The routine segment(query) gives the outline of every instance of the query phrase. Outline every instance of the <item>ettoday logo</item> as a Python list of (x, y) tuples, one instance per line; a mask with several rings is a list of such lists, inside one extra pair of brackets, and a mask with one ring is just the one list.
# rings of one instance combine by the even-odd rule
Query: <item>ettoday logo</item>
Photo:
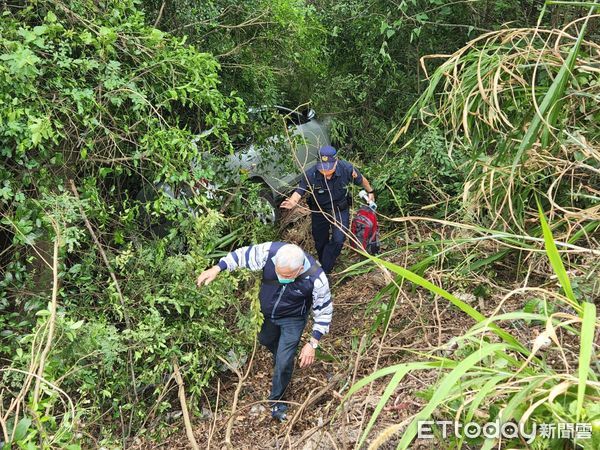
[(450, 421), (418, 421), (418, 438), (423, 439), (434, 439), (434, 424), (441, 432), (442, 438), (446, 438), (452, 435), (457, 438), (478, 438), (483, 437), (487, 439), (522, 439), (530, 445), (537, 436), (545, 438), (559, 438), (580, 440), (592, 438), (592, 425), (588, 423), (576, 423), (540, 424), (533, 423), (527, 431), (524, 423), (507, 422), (503, 423), (498, 420), (494, 422), (489, 422), (482, 425), (474, 422), (462, 423)]

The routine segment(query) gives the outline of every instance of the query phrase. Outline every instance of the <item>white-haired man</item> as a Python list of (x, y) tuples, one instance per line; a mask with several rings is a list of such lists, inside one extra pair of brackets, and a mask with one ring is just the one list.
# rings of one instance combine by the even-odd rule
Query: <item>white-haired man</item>
[(292, 376), (295, 354), (307, 321), (308, 311), (312, 307), (314, 322), (311, 338), (303, 347), (300, 353), (300, 367), (307, 367), (315, 361), (315, 351), (321, 337), (329, 331), (333, 308), (329, 286), (326, 275), (314, 258), (295, 245), (281, 242), (267, 242), (237, 249), (221, 259), (218, 264), (200, 274), (197, 280), (198, 287), (212, 282), (220, 271), (247, 268), (251, 270), (262, 270), (263, 274), (259, 297), (264, 320), (259, 336), (259, 342), (273, 354), (274, 368), (270, 398), (272, 416), (279, 421), (286, 420), (287, 405), (281, 401)]

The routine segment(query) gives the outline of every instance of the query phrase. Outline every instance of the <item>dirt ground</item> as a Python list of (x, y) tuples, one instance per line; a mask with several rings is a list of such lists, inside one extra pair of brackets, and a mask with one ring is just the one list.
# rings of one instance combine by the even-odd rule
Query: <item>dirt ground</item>
[[(339, 272), (332, 275), (331, 282), (334, 299), (334, 316), (330, 332), (322, 341), (321, 352), (324, 357), (308, 368), (296, 368), (287, 399), (291, 406), (287, 422), (280, 424), (271, 419), (266, 399), (270, 391), (271, 357), (267, 350), (258, 346), (251, 365), (246, 364), (247, 377), (241, 382), (236, 374), (227, 371), (213, 386), (212, 399), (220, 398), (216, 412), (207, 405), (203, 407), (204, 418), (193, 418), (194, 436), (201, 448), (226, 448), (227, 437), (234, 449), (300, 449), (305, 450), (354, 448), (390, 377), (381, 378), (343, 402), (344, 396), (353, 383), (381, 368), (415, 359), (414, 352), (438, 349), (473, 325), (471, 320), (448, 302), (433, 299), (423, 291), (407, 286), (403, 288), (386, 333), (380, 328), (370, 333), (381, 302), (387, 302), (389, 297), (373, 302), (377, 294), (392, 279), (390, 274), (378, 268), (365, 274), (349, 276)], [(365, 442), (381, 449), (395, 448), (402, 433), (392, 434), (386, 443), (379, 445), (373, 442), (389, 427), (398, 424), (414, 415), (425, 402), (415, 394), (434, 384), (438, 373), (410, 373), (394, 392)], [(311, 249), (310, 222), (307, 216), (298, 214), (284, 219), (283, 239)], [(141, 443), (138, 448), (190, 448), (182, 422), (179, 431), (159, 446)], [(346, 268), (360, 260), (350, 249), (345, 249), (336, 267)], [(483, 304), (465, 294), (465, 299), (484, 314), (495, 309), (495, 302)], [(443, 443), (425, 440), (412, 442), (412, 449), (444, 448)], [(397, 262), (404, 266), (414, 263), (412, 255), (396, 255)], [(513, 309), (520, 305), (505, 304), (504, 308)], [(308, 340), (311, 326), (307, 326), (305, 333)], [(237, 401), (234, 411), (233, 405), (237, 390)]]

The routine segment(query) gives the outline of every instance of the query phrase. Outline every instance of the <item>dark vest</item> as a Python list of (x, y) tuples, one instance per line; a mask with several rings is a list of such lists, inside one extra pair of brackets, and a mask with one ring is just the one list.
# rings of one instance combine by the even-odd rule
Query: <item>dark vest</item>
[[(259, 295), (261, 310), (265, 317), (273, 319), (285, 317), (298, 317), (306, 315), (312, 304), (312, 295), (314, 283), (323, 271), (320, 267), (309, 276), (302, 274), (293, 282), (288, 284), (277, 283), (278, 279), (272, 259), (280, 248), (286, 244), (282, 242), (273, 242), (269, 250), (268, 258), (263, 271), (263, 282), (260, 289)], [(305, 257), (309, 260), (311, 267), (317, 263), (313, 257), (305, 253)]]

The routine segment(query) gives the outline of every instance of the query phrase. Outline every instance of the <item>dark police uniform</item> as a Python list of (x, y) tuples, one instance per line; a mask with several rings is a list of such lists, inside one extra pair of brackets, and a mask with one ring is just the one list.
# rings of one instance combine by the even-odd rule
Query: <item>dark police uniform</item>
[[(319, 260), (325, 272), (330, 273), (342, 249), (345, 238), (344, 232), (349, 232), (349, 226), (351, 198), (347, 188), (351, 182), (357, 185), (362, 185), (363, 177), (351, 163), (338, 159), (335, 172), (329, 181), (313, 166), (306, 171), (295, 192), (302, 196), (307, 192), (309, 193), (308, 204), (312, 211), (312, 233)], [(331, 223), (335, 217), (335, 225)]]

